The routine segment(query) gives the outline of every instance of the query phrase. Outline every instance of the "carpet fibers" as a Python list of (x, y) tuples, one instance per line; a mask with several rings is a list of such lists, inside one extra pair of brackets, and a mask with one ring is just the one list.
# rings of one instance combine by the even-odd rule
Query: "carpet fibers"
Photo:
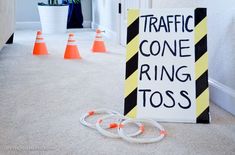
[(90, 52), (91, 44), (94, 37), (94, 31), (87, 29), (82, 30), (74, 30), (77, 40), (82, 60), (64, 60), (63, 55), (67, 40), (67, 34), (57, 35), (44, 35), (50, 55), (38, 57), (32, 55), (32, 51), (36, 32), (28, 30), (23, 30), (15, 32), (15, 39), (14, 44), (5, 46), (0, 52), (0, 155), (14, 154), (21, 155), (35, 155), (39, 154), (52, 155), (62, 155), (66, 154), (83, 155), (99, 154), (104, 155), (129, 155), (178, 154), (182, 155), (195, 154), (235, 154), (235, 117), (211, 103), (211, 111), (212, 123), (207, 125), (201, 124), (162, 123), (169, 135), (159, 143), (147, 144), (132, 144), (119, 139), (111, 139), (102, 136), (94, 130), (82, 126), (79, 122), (79, 117), (89, 109), (106, 107), (123, 113), (123, 106), (125, 59), (125, 49), (113, 42), (107, 41), (109, 52), (104, 54), (94, 54)]

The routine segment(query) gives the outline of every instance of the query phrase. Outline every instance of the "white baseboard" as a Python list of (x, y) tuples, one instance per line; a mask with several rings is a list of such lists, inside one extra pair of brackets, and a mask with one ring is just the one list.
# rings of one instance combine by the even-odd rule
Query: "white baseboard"
[(117, 32), (111, 30), (103, 26), (93, 22), (91, 24), (91, 28), (94, 29), (100, 28), (101, 29), (105, 31), (104, 36), (105, 37), (115, 42), (116, 43), (118, 43), (118, 39)]
[(227, 111), (235, 115), (235, 90), (215, 80), (211, 79), (209, 79), (210, 89), (210, 100), (214, 103), (218, 105)]
[(94, 22), (93, 23), (92, 21), (91, 26), (92, 29), (96, 29), (100, 27), (100, 25)]
[[(16, 30), (22, 30), (26, 29), (37, 30), (41, 29), (41, 25), (39, 21), (35, 21), (33, 22), (16, 22)], [(83, 27), (86, 28), (91, 28), (91, 21), (84, 21), (83, 23)]]

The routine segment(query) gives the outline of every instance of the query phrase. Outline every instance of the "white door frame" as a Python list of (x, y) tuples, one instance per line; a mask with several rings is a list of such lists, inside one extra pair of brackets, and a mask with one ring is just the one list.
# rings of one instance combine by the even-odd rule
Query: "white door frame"
[(117, 32), (118, 36), (117, 34), (118, 40), (117, 38), (119, 44), (121, 41), (121, 33), (120, 35), (121, 31), (121, 19), (122, 13), (121, 15), (122, 10), (122, 6), (121, 8), (122, 2), (124, 0), (117, 0), (117, 4), (118, 10), (117, 15), (118, 13), (117, 18), (118, 16), (117, 21)]
[[(125, 12), (129, 7), (134, 8), (151, 8), (152, 6), (152, 0), (118, 0), (118, 4), (117, 5), (121, 4), (121, 14), (118, 13), (118, 19), (117, 23), (118, 27), (118, 39), (119, 43), (123, 46), (126, 46), (126, 37), (127, 25), (126, 27), (127, 21), (127, 12)], [(129, 5), (128, 7), (125, 5)], [(135, 1), (137, 2), (134, 2)]]

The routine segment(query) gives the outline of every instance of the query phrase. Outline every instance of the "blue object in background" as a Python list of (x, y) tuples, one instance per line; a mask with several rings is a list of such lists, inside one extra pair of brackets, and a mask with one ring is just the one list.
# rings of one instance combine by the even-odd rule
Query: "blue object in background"
[(68, 19), (67, 26), (68, 30), (70, 28), (83, 28), (83, 17), (81, 4), (80, 0), (78, 3), (77, 0), (75, 4), (74, 0), (63, 0), (63, 4), (69, 4), (69, 8)]

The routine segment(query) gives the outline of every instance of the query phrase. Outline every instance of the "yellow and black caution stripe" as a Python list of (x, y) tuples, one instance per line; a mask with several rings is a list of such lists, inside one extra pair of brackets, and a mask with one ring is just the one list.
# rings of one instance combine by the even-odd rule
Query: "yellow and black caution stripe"
[[(195, 69), (196, 91), (196, 123), (210, 123), (209, 108), (209, 100), (208, 77), (208, 63), (207, 40), (207, 16), (205, 8), (196, 8), (195, 11), (195, 53)], [(140, 39), (139, 36), (139, 14), (140, 14), (139, 10), (128, 10), (128, 17), (127, 40), (127, 47), (126, 66), (125, 89), (124, 115), (130, 117), (135, 118), (137, 113), (137, 104), (138, 82), (138, 51)]]
[(139, 40), (139, 10), (128, 10), (128, 17), (127, 24), (128, 22), (127, 35), (127, 47), (126, 66), (125, 86), (125, 96), (124, 111), (124, 115), (129, 116), (127, 117), (135, 118), (136, 116), (137, 110), (136, 105), (137, 107), (137, 101), (138, 81), (138, 60)]
[(196, 95), (196, 122), (199, 123), (208, 123), (210, 122), (209, 109), (209, 98), (208, 77), (208, 62), (207, 41), (207, 15), (206, 8), (196, 8), (195, 11), (195, 65)]

